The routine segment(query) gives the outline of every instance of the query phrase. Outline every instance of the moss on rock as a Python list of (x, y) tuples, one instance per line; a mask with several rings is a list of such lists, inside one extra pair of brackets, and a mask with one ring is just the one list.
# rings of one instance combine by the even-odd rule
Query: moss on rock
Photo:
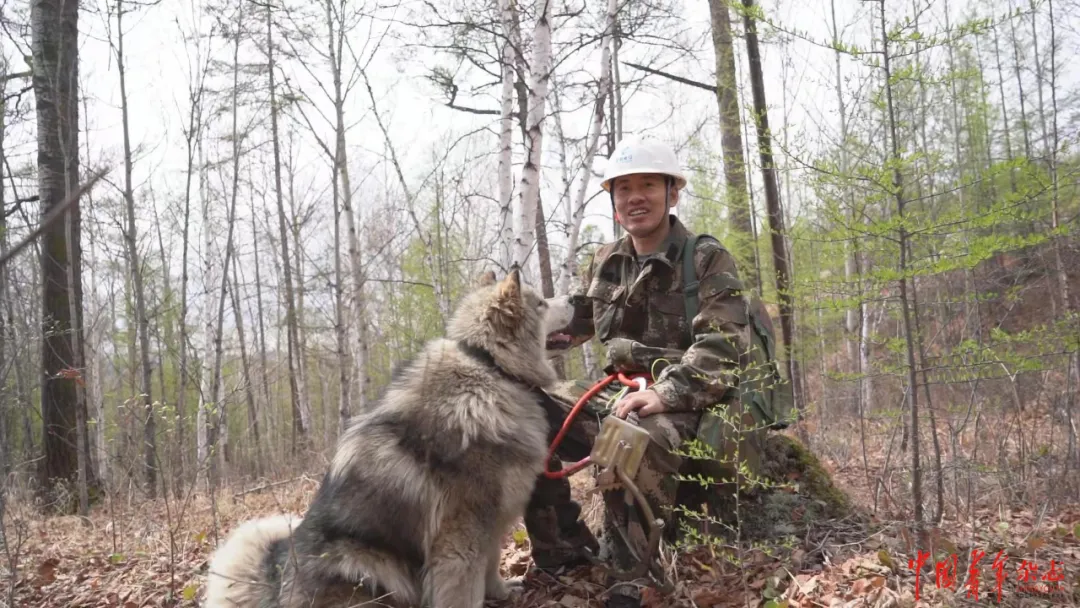
[[(700, 542), (702, 534), (733, 540), (732, 528), (739, 527), (739, 538), (745, 541), (778, 541), (792, 537), (801, 538), (815, 522), (846, 517), (852, 514), (854, 509), (848, 496), (834, 484), (831, 477), (817, 457), (795, 438), (778, 433), (770, 433), (765, 437), (761, 462), (760, 479), (746, 481), (737, 500), (730, 490), (730, 484), (713, 487), (704, 497), (697, 491), (694, 496), (680, 496), (684, 512), (679, 527), (692, 530), (683, 535), (685, 541)], [(708, 508), (708, 518), (703, 512)]]

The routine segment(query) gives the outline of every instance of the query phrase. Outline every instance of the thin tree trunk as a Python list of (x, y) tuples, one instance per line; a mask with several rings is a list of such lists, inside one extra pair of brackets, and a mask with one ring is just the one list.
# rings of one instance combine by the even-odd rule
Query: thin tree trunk
[[(12, 435), (8, 424), (9, 414), (14, 414), (13, 408), (8, 407), (9, 401), (5, 398), (0, 403), (0, 475), (4, 476), (0, 481), (0, 524), (4, 523), (4, 508), (7, 489), (7, 478), (12, 460)], [(6, 211), (7, 207), (4, 169), (6, 165), (6, 113), (0, 110), (0, 256), (6, 257), (8, 250), (8, 231)], [(7, 356), (9, 346), (15, 354), (18, 346), (13, 340), (9, 343), (9, 337), (14, 335), (9, 325), (13, 320), (7, 315), (4, 309), (0, 307), (0, 386), (8, 387), (9, 366), (17, 366), (18, 356), (12, 356), (10, 362)], [(0, 302), (10, 303), (8, 271), (6, 265), (0, 265)], [(6, 95), (6, 81), (0, 84), (0, 95)]]
[(735, 60), (730, 17), (727, 0), (709, 0), (712, 29), (712, 36), (715, 53), (717, 93), (727, 199), (730, 227), (748, 240), (752, 232), (741, 130), (741, 114), (738, 95)]
[[(591, 179), (593, 163), (598, 149), (599, 139), (603, 126), (605, 100), (611, 98), (613, 85), (610, 55), (611, 42), (617, 22), (618, 0), (608, 0), (604, 32), (600, 41), (601, 55), (600, 73), (590, 129), (585, 151), (582, 161), (582, 174), (572, 205), (567, 206), (567, 221), (569, 228), (567, 251), (563, 274), (564, 280), (560, 292), (566, 295), (570, 292), (572, 281), (577, 275), (576, 258), (581, 225), (583, 220), (586, 197)], [(591, 355), (590, 348), (586, 345), (585, 350), (588, 359)], [(587, 369), (594, 369), (587, 364)]]
[[(1051, 143), (1048, 159), (1051, 182), (1052, 218), (1052, 228), (1055, 232), (1060, 229), (1060, 190), (1058, 168), (1058, 152), (1060, 145), (1058, 125), (1056, 49), (1057, 51), (1056, 29), (1053, 0), (1048, 0), (1050, 31), (1050, 64), (1051, 128)], [(1062, 258), (1062, 250), (1065, 245), (1059, 236), (1055, 240), (1054, 251), (1056, 276), (1063, 310), (1067, 315), (1076, 311), (1070, 296), (1067, 270)], [(1074, 423), (1076, 399), (1074, 391), (1070, 391), (1066, 407), (1070, 445), (1074, 447), (1077, 443), (1076, 428)], [(1069, 369), (1072, 376), (1071, 386), (1075, 387), (1080, 386), (1080, 354), (1071, 358), (1076, 364)]]
[[(256, 219), (256, 210), (254, 198), (251, 199), (251, 219), (253, 242), (253, 262), (255, 274), (256, 304), (256, 318), (258, 322), (258, 336), (259, 358), (263, 404), (263, 411), (269, 415), (274, 406), (270, 393), (270, 385), (268, 371), (268, 361), (266, 341), (265, 315), (263, 306), (262, 289), (261, 258), (259, 254), (259, 232)], [(262, 202), (265, 209), (265, 197)]]
[(794, 313), (788, 257), (785, 238), (784, 218), (780, 203), (778, 185), (771, 147), (771, 134), (769, 128), (763, 76), (755, 21), (752, 16), (755, 11), (755, 0), (743, 0), (747, 51), (749, 63), (759, 151), (761, 161), (772, 246), (776, 286), (779, 298), (779, 308), (784, 350), (789, 366), (789, 378), (795, 391), (796, 403), (800, 416), (805, 405), (803, 397), (800, 393), (801, 379), (794, 353)]
[(1004, 82), (1005, 76), (1002, 67), (997, 28), (996, 25), (991, 25), (994, 32), (994, 51), (997, 69), (1001, 111), (1002, 111), (1002, 126), (1004, 133), (1006, 159), (1010, 167), (1009, 171), (1010, 187), (1011, 193), (1016, 194), (1017, 188), (1015, 169), (1012, 165), (1013, 161), (1013, 154), (1011, 140), (1011, 130), (1009, 122), (1004, 86)]
[(903, 177), (899, 164), (900, 158), (896, 119), (891, 80), (891, 58), (889, 54), (889, 42), (884, 11), (884, 0), (881, 1), (880, 32), (882, 36), (882, 53), (884, 70), (890, 146), (890, 160), (893, 164), (892, 181), (899, 219), (899, 285), (908, 370), (908, 385), (906, 394), (909, 401), (911, 421), (912, 467), (912, 493), (914, 505), (914, 523), (922, 541), (923, 508), (922, 479), (918, 415), (917, 370), (915, 362), (913, 324), (909, 307), (908, 287), (906, 278), (907, 266), (908, 233), (903, 221), (906, 202), (903, 187)]
[(344, 296), (344, 275), (341, 262), (341, 224), (342, 206), (340, 202), (340, 188), (338, 180), (338, 165), (336, 157), (333, 167), (332, 192), (334, 211), (334, 263), (335, 333), (338, 364), (338, 430), (339, 434), (346, 429), (351, 410), (351, 382), (349, 349), (347, 340), (348, 330)]
[(248, 423), (251, 429), (254, 443), (254, 461), (256, 475), (261, 477), (265, 473), (264, 456), (258, 414), (255, 398), (255, 385), (250, 368), (250, 361), (245, 338), (243, 316), (240, 301), (239, 291), (242, 284), (240, 279), (237, 260), (238, 256), (234, 255), (232, 259), (232, 273), (233, 273), (231, 294), (240, 352), (248, 416)]
[(296, 366), (298, 343), (297, 320), (295, 306), (289, 250), (289, 243), (281, 180), (281, 164), (278, 119), (279, 112), (276, 89), (276, 69), (273, 36), (273, 23), (271, 5), (266, 4), (267, 50), (272, 144), (273, 148), (275, 191), (281, 246), (282, 263), (285, 286), (285, 299), (287, 334), (287, 349), (291, 410), (293, 418), (290, 451), (291, 455), (296, 456), (301, 443), (305, 443), (308, 430), (304, 425), (301, 408)]
[(1044, 77), (1042, 64), (1040, 56), (1037, 29), (1037, 8), (1034, 0), (1029, 0), (1029, 6), (1031, 10), (1032, 48), (1036, 77), (1036, 85), (1038, 104), (1037, 110), (1040, 122), (1043, 141), (1043, 150), (1046, 157), (1045, 162), (1049, 162), (1049, 136), (1046, 117), (1043, 90)]
[[(293, 255), (295, 267), (296, 325), (297, 344), (296, 359), (297, 378), (302, 426), (310, 432), (312, 427), (312, 415), (311, 398), (309, 392), (309, 376), (306, 360), (307, 347), (305, 326), (304, 286), (301, 241), (301, 221), (295, 198), (295, 168), (291, 152), (286, 165), (288, 173), (289, 204), (292, 217), (290, 224), (294, 242)], [(290, 132), (290, 148), (292, 139)]]
[(537, 0), (539, 11), (533, 34), (533, 49), (529, 80), (527, 130), (525, 141), (527, 153), (521, 179), (521, 201), (519, 206), (513, 263), (519, 266), (524, 274), (528, 276), (526, 261), (537, 239), (535, 219), (539, 208), (541, 163), (543, 147), (543, 123), (550, 81), (551, 65), (551, 32), (550, 23), (552, 8), (552, 0)]
[[(1024, 141), (1025, 157), (1030, 160), (1032, 155), (1029, 128), (1029, 124), (1026, 111), (1025, 99), (1021, 75), (1019, 41), (1018, 43), (1014, 19), (1010, 18), (1011, 41), (1013, 46), (1014, 72), (1018, 88), (1020, 105), (1021, 123)], [(1010, 1), (1010, 12), (1012, 12), (1012, 2)]]
[(214, 296), (216, 285), (214, 260), (217, 258), (214, 246), (213, 227), (217, 225), (216, 219), (212, 217), (212, 207), (208, 190), (206, 173), (207, 167), (205, 160), (203, 144), (200, 139), (199, 147), (200, 187), (203, 246), (203, 297), (202, 317), (203, 335), (203, 347), (199, 358), (200, 382), (198, 408), (196, 414), (196, 430), (197, 456), (196, 469), (205, 479), (208, 487), (213, 487), (214, 481), (211, 468), (211, 437), (208, 433), (209, 427), (208, 412), (219, 403), (219, 395), (212, 390), (218, 384), (213, 377), (217, 373), (212, 366), (212, 354), (215, 349)]
[(498, 176), (500, 213), (498, 262), (501, 268), (509, 269), (512, 259), (513, 226), (512, 205), (513, 186), (512, 167), (512, 119), (515, 77), (515, 66), (518, 62), (518, 56), (521, 50), (519, 38), (515, 25), (513, 0), (499, 0), (500, 19), (503, 34), (505, 39), (502, 43), (501, 60), (502, 87), (501, 91), (499, 133), (499, 161)]
[(184, 460), (187, 453), (185, 430), (187, 426), (187, 388), (189, 377), (188, 329), (187, 324), (190, 236), (191, 202), (192, 181), (195, 170), (196, 149), (201, 147), (202, 114), (201, 109), (201, 101), (203, 90), (202, 81), (189, 94), (190, 109), (185, 134), (187, 157), (182, 227), (181, 294), (179, 317), (179, 364), (176, 415), (176, 439), (174, 447), (174, 462), (175, 470), (174, 495), (179, 496), (178, 492), (184, 486), (185, 476)]
[[(358, 389), (356, 397), (357, 408), (364, 411), (368, 379), (366, 366), (368, 337), (365, 316), (364, 277), (359, 240), (357, 235), (347, 154), (344, 111), (345, 95), (342, 79), (342, 58), (344, 47), (344, 27), (334, 28), (334, 12), (330, 0), (326, 0), (326, 13), (329, 54), (334, 85), (335, 131), (335, 143), (334, 158), (336, 179), (340, 179), (341, 213), (345, 215), (347, 231), (347, 243), (353, 289), (352, 296), (352, 325), (359, 335), (358, 354), (355, 359), (353, 374), (345, 367), (340, 374), (344, 385), (340, 387), (339, 426), (343, 430), (352, 411), (352, 383), (348, 377), (355, 374)], [(349, 357), (347, 349), (340, 355), (342, 366), (347, 366)], [(344, 344), (347, 331), (343, 323), (341, 340)], [(339, 292), (344, 288), (339, 282)], [(337, 223), (334, 230), (341, 230)]]
[(135, 315), (138, 337), (140, 373), (140, 390), (143, 407), (144, 426), (143, 441), (145, 479), (148, 497), (152, 499), (157, 496), (156, 433), (156, 414), (153, 407), (152, 390), (152, 368), (150, 363), (149, 322), (146, 311), (145, 296), (142, 271), (138, 249), (138, 235), (135, 217), (135, 206), (132, 182), (132, 163), (125, 68), (123, 18), (125, 12), (123, 0), (117, 0), (116, 10), (117, 36), (116, 56), (119, 79), (124, 153), (124, 198), (126, 206), (127, 224), (125, 235), (134, 290)]
[[(835, 85), (841, 129), (840, 136), (840, 171), (843, 179), (849, 179), (850, 163), (848, 151), (848, 138), (847, 105), (844, 98), (839, 32), (835, 9), (835, 0), (830, 0), (831, 21), (836, 71)], [(858, 343), (856, 337), (860, 327), (859, 318), (860, 312), (859, 307), (853, 307), (845, 311), (845, 322), (846, 342), (848, 357), (853, 373), (857, 375), (861, 373)], [(857, 260), (859, 254), (858, 239), (852, 239), (845, 242), (845, 282), (850, 286), (856, 281), (861, 282), (861, 277), (856, 276)], [(848, 221), (854, 225), (857, 220), (857, 215), (852, 188), (845, 184), (843, 188), (844, 198), (848, 206)], [(857, 401), (862, 396), (857, 389), (855, 397)], [(856, 410), (861, 411), (857, 403)]]

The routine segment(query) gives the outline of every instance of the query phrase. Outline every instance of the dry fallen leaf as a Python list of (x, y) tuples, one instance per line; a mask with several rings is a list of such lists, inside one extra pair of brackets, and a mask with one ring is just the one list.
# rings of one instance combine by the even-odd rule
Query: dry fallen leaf
[(37, 578), (35, 581), (35, 586), (40, 587), (48, 585), (56, 580), (56, 570), (60, 560), (53, 558), (49, 558), (40, 564), (37, 570)]

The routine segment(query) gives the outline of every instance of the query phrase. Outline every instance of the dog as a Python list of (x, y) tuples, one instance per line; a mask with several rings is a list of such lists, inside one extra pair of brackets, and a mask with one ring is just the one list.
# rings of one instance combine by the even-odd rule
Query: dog
[(354, 417), (338, 441), (332, 462), (304, 518), (277, 516), (246, 522), (235, 530), (210, 559), (205, 606), (213, 607), (289, 608), (342, 607), (368, 602), (399, 607), (422, 605), (434, 608), (481, 608), (485, 599), (507, 599), (515, 585), (499, 576), (501, 542), (523, 514), (546, 456), (549, 423), (537, 400), (545, 397), (541, 391), (557, 379), (545, 347), (549, 330), (566, 326), (574, 311), (565, 298), (546, 300), (524, 284), (515, 268), (500, 282), (489, 272), (455, 309), (444, 337), (429, 341), (415, 359), (404, 365), (375, 405)]

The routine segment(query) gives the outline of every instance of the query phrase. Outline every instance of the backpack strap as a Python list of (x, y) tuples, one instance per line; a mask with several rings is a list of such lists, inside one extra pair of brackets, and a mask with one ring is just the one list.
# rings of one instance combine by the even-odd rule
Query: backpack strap
[(701, 238), (718, 242), (720, 242), (710, 235), (704, 234), (699, 235), (695, 234), (688, 237), (685, 244), (683, 254), (683, 275), (685, 310), (688, 329), (686, 348), (694, 343), (693, 320), (699, 309), (699, 291), (700, 283), (694, 260), (694, 255), (697, 244)]

